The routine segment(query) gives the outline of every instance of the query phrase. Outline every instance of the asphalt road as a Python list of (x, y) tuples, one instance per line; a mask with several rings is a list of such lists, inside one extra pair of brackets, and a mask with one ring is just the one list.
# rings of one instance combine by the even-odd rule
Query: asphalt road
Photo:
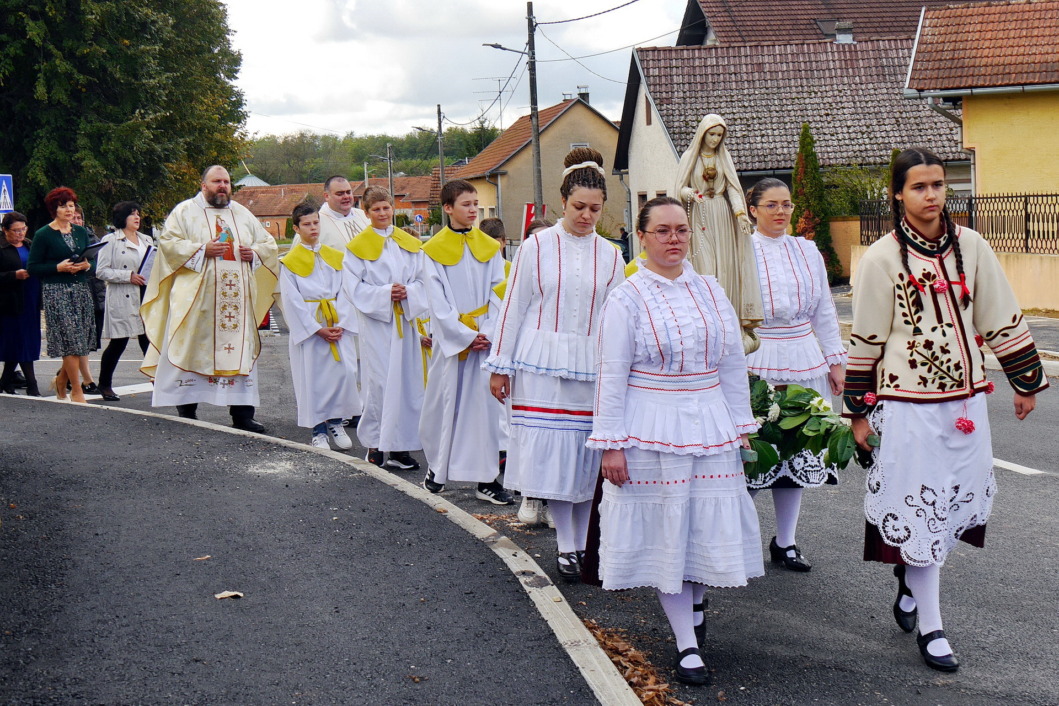
[[(961, 546), (950, 558), (941, 574), (945, 627), (963, 663), (958, 674), (945, 676), (924, 667), (912, 637), (898, 631), (889, 612), (896, 589), (888, 567), (862, 561), (864, 471), (851, 466), (840, 485), (806, 492), (797, 542), (815, 566), (810, 574), (795, 574), (767, 565), (767, 575), (744, 589), (712, 591), (706, 654), (716, 683), (707, 689), (677, 688), (679, 698), (700, 703), (763, 704), (1059, 704), (1059, 512), (1059, 468), (1055, 427), (1059, 402), (1051, 389), (1038, 397), (1038, 410), (1022, 423), (1013, 418), (1010, 392), (1000, 373), (993, 376), (999, 390), (990, 400), (995, 458), (1042, 472), (1032, 476), (997, 468), (999, 489), (984, 550)], [(561, 586), (578, 614), (622, 631), (665, 672), (675, 652), (668, 626), (652, 591), (605, 592), (585, 585)], [(318, 575), (342, 574), (350, 556), (322, 553), (321, 535), (308, 534), (279, 551), (271, 546), (286, 527), (304, 520), (314, 504), (286, 499), (286, 489), (265, 510), (255, 504), (229, 505), (232, 524), (243, 538), (262, 532), (268, 540), (255, 541), (256, 560), (247, 554), (247, 573), (270, 573), (263, 560), (274, 551), (290, 557), (307, 550)], [(307, 430), (296, 428), (284, 336), (266, 337), (260, 363), (263, 404), (257, 416), (275, 436), (307, 442)], [(554, 578), (554, 532), (511, 523), (514, 508), (498, 508), (473, 499), (473, 488), (452, 486), (444, 496), (472, 512), (478, 512), (531, 553)], [(518, 609), (524, 617), (489, 624), (516, 652), (526, 640), (511, 631), (539, 619), (515, 589), (497, 576), (487, 592), (513, 616)], [(415, 562), (413, 549), (402, 546), (405, 533), (373, 520), (362, 525), (376, 543)], [(559, 672), (549, 678), (564, 685), (555, 694), (534, 690), (518, 696), (518, 703), (591, 700), (585, 691), (574, 694)], [(188, 691), (172, 690), (190, 702), (213, 700), (208, 695), (227, 694), (220, 687), (187, 679), (187, 671), (179, 681)], [(277, 624), (261, 622), (249, 636), (266, 652), (283, 648), (273, 631), (290, 636), (301, 629), (282, 632)], [(227, 675), (219, 667), (202, 675), (237, 691), (251, 682), (247, 675)], [(772, 535), (774, 523), (768, 496), (757, 497), (764, 545)], [(299, 674), (315, 674), (309, 659), (291, 666), (278, 681), (287, 690)], [(395, 685), (412, 672), (391, 661), (378, 683)], [(337, 671), (319, 671), (327, 686), (315, 703), (332, 703), (331, 681), (347, 685)], [(382, 691), (377, 703), (422, 702), (408, 684), (389, 702)], [(142, 382), (132, 361), (119, 368), (118, 385)], [(475, 680), (464, 671), (468, 692), (453, 691), (460, 702), (478, 703)], [(148, 409), (149, 394), (126, 396), (117, 406)], [(394, 611), (383, 607), (380, 621), (371, 616), (369, 632), (393, 624)], [(226, 410), (202, 406), (200, 417), (227, 424)], [(122, 474), (125, 497), (140, 497), (140, 484)], [(168, 512), (185, 510), (178, 505), (149, 507), (159, 523)], [(230, 601), (215, 601), (205, 608), (211, 613), (233, 612)], [(279, 487), (264, 485), (249, 497), (270, 500)], [(82, 667), (95, 671), (112, 666), (108, 661), (86, 659)], [(410, 508), (415, 523), (432, 521), (422, 506)], [(221, 492), (242, 496), (249, 486), (246, 479)], [(274, 576), (276, 583), (300, 582), (302, 572)], [(465, 535), (441, 546), (459, 547), (461, 557), (470, 540)], [(116, 521), (120, 500), (108, 507), (107, 522)], [(542, 638), (524, 652), (535, 653), (552, 643)], [(521, 673), (506, 668), (496, 678), (512, 681)], [(216, 471), (202, 470), (192, 477), (212, 482)], [(338, 593), (344, 600), (329, 602), (345, 611), (351, 593)], [(211, 513), (193, 516), (188, 524), (208, 523)], [(47, 481), (58, 486), (66, 472), (54, 471)], [(90, 442), (102, 456), (112, 453), (102, 442)], [(21, 428), (55, 428), (42, 419)], [(165, 641), (145, 646), (148, 652), (167, 649)], [(11, 485), (6, 473), (0, 489), (7, 499)], [(33, 649), (42, 651), (48, 641), (39, 635)], [(496, 692), (491, 703), (515, 703)], [(190, 546), (185, 551), (197, 556), (211, 551)], [(198, 486), (193, 501), (211, 498)], [(71, 466), (68, 458), (56, 461), (55, 470)], [(482, 633), (481, 651), (490, 651), (487, 634)], [(390, 504), (398, 493), (379, 489)], [(300, 612), (290, 617), (300, 626), (306, 619)], [(417, 483), (420, 472), (401, 474)], [(25, 409), (6, 403), (4, 413)], [(242, 587), (208, 585), (209, 591)], [(250, 593), (235, 609), (251, 604)], [(468, 578), (469, 591), (482, 582)], [(365, 492), (366, 482), (356, 488), (356, 497)], [(438, 634), (458, 626), (437, 626)], [(29, 590), (49, 584), (38, 580)], [(10, 425), (0, 438), (11, 438)]]

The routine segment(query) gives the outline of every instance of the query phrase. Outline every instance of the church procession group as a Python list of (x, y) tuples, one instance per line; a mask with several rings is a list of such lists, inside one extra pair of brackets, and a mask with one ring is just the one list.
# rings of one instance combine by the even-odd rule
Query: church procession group
[(502, 244), (478, 228), (475, 187), (458, 179), (443, 184), (440, 201), (450, 224), (425, 243), (393, 225), (393, 199), (384, 188), (368, 187), (357, 209), (347, 179), (329, 178), (320, 210), (299, 204), (291, 215), (297, 236), (286, 256), (248, 210), (230, 199), (231, 183), (223, 166), (205, 170), (199, 195), (178, 205), (166, 220), (140, 310), (149, 344), (142, 370), (154, 379), (154, 406), (176, 405), (180, 416), (195, 418), (197, 403), (229, 405), (236, 427), (263, 432), (253, 413), (259, 399), (255, 362), (261, 350), (256, 327), (277, 297), (287, 324), (299, 426), (311, 429), (313, 446), (350, 449), (353, 427), (371, 462), (402, 471), (420, 467), (410, 451), (424, 451), (423, 488), (438, 494), (451, 482), (474, 482), (479, 500), (508, 505), (521, 493), (520, 519), (554, 524), (559, 578), (596, 583), (606, 590), (654, 587), (674, 633), (676, 680), (697, 685), (709, 682), (702, 647), (708, 588), (738, 587), (765, 573), (755, 494), (768, 489), (776, 509), (776, 533), (767, 547), (772, 562), (794, 572), (812, 569), (795, 540), (803, 490), (837, 482), (838, 467), (826, 449), (801, 449), (747, 480), (754, 433), (781, 413), (779, 407), (755, 415), (747, 372), (765, 381), (769, 392), (801, 390), (828, 414), (833, 394), (842, 396), (841, 414), (868, 463), (864, 559), (892, 565), (895, 581), (894, 620), (902, 631), (913, 632), (924, 663), (940, 671), (956, 671), (959, 663), (941, 625), (940, 569), (959, 541), (982, 547), (995, 492), (983, 344), (996, 355), (1014, 391), (1014, 414), (1023, 420), (1048, 383), (1022, 313), (994, 253), (979, 233), (954, 225), (945, 207), (945, 165), (927, 150), (905, 149), (891, 168), (892, 232), (870, 247), (858, 266), (853, 288), (854, 318), (848, 353), (842, 339), (822, 257), (812, 241), (788, 235), (793, 205), (785, 183), (765, 178), (744, 194), (725, 144), (726, 123), (712, 114), (703, 120), (675, 175), (673, 196), (648, 200), (634, 222), (640, 255), (627, 266), (619, 249), (595, 232), (607, 194), (603, 157), (591, 148), (576, 148), (565, 158), (559, 222), (536, 224), (508, 264)]

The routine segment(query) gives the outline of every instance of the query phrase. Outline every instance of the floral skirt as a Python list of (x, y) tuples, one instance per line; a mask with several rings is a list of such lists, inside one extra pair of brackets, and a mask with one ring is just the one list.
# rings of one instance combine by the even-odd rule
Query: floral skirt
[(47, 331), (47, 352), (50, 357), (59, 357), (71, 355), (83, 356), (96, 349), (96, 331), (94, 303), (89, 286), (86, 282), (60, 283), (45, 282), (42, 286), (42, 293)]

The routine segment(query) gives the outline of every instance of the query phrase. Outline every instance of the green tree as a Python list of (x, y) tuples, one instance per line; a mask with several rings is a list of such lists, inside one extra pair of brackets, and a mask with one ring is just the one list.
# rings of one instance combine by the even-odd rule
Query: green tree
[(795, 227), (795, 234), (814, 240), (824, 259), (830, 281), (841, 275), (841, 266), (831, 240), (828, 217), (830, 216), (825, 198), (824, 185), (813, 137), (808, 123), (803, 123), (800, 136), (792, 183), (792, 197), (796, 207), (792, 216)]
[(233, 165), (245, 151), (243, 98), (230, 81), (239, 69), (240, 57), (230, 46), (226, 7), (221, 0), (145, 0), (136, 4), (99, 0), (0, 0), (0, 111), (5, 123), (0, 135), (0, 169), (15, 175), (17, 206), (39, 224), (49, 219), (41, 201), (44, 194), (59, 184), (75, 188), (91, 222), (101, 223), (117, 200), (132, 199), (142, 202), (146, 215), (164, 216), (173, 205), (196, 191), (202, 168), (214, 163)]

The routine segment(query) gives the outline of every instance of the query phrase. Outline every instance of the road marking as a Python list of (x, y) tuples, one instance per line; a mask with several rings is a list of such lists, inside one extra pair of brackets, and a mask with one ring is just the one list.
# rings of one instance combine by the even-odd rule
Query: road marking
[(993, 462), (995, 466), (1021, 474), (1029, 476), (1038, 475), (1044, 475), (1049, 474), (1044, 471), (1034, 469), (995, 458), (994, 457)]
[[(591, 633), (572, 609), (564, 596), (530, 555), (509, 538), (451, 502), (427, 491), (416, 484), (364, 461), (341, 452), (315, 448), (306, 444), (236, 429), (200, 420), (192, 420), (155, 412), (95, 405), (108, 411), (156, 418), (201, 427), (302, 451), (324, 455), (342, 463), (420, 501), (460, 527), (491, 549), (505, 564), (522, 586), (600, 703), (609, 706), (641, 706), (641, 701)], [(62, 404), (51, 398), (35, 398), (14, 395), (11, 399), (45, 401)]]
[[(113, 390), (120, 396), (130, 396), (153, 391), (153, 384), (149, 382), (117, 387)], [(86, 395), (86, 400), (98, 400), (102, 399), (101, 395)], [(55, 394), (48, 396), (42, 398), (45, 399), (56, 400)]]

